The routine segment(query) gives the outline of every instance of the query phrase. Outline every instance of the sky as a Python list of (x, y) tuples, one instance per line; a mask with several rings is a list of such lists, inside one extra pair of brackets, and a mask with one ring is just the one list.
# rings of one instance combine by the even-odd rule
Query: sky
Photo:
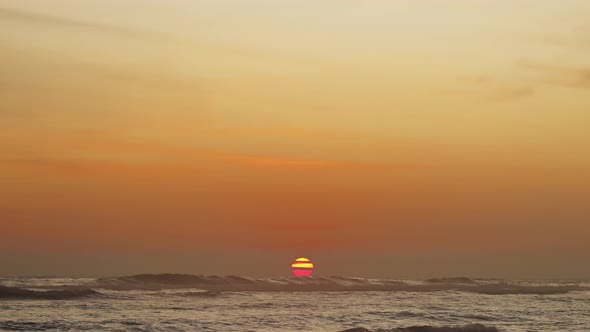
[(372, 1), (182, 0), (0, 0), (0, 275), (60, 275), (93, 276), (167, 272), (257, 276), (289, 276), (291, 261), (300, 256), (312, 258), (318, 275), (417, 278), (453, 276), (524, 278), (590, 278), (590, 56), (590, 3), (586, 0), (376, 0)]

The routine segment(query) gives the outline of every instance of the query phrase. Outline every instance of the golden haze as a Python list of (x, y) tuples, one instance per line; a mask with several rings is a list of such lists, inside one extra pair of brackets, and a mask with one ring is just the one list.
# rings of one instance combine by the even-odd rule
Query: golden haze
[[(63, 264), (69, 260), (82, 261), (72, 273), (91, 274), (98, 265), (113, 273), (145, 271), (147, 265), (137, 260), (153, 258), (157, 268), (203, 273), (281, 273), (285, 257), (307, 253), (329, 274), (345, 273), (352, 263), (365, 275), (492, 274), (503, 276), (589, 276), (590, 226), (590, 130), (589, 2), (581, 0), (466, 1), (220, 1), (34, 1), (0, 0), (0, 262), (16, 274), (56, 273), (51, 266), (33, 267), (41, 255), (49, 255)], [(277, 264), (239, 265), (241, 254)]]

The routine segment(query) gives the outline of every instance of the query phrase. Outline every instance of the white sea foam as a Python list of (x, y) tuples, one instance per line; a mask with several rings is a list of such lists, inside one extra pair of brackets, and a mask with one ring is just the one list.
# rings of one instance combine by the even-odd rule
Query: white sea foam
[(205, 290), (218, 291), (367, 291), (388, 291), (421, 292), (454, 291), (494, 295), (507, 294), (559, 294), (588, 289), (578, 284), (532, 284), (525, 282), (515, 282), (480, 280), (476, 280), (463, 277), (457, 278), (443, 278), (431, 279), (421, 282), (410, 282), (387, 279), (371, 279), (344, 277), (321, 277), (299, 278), (293, 277), (271, 278), (250, 278), (234, 276), (202, 276), (179, 274), (145, 274), (132, 276), (111, 278), (104, 278), (96, 280), (94, 287), (123, 290), (138, 289), (162, 289), (191, 287)]

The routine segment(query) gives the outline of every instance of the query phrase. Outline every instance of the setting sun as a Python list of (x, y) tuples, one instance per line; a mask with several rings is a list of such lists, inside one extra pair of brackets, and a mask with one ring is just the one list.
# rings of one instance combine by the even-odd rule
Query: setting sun
[(301, 257), (302, 258), (298, 258), (291, 264), (292, 272), (296, 277), (307, 277), (312, 275), (315, 266), (314, 265), (311, 261), (311, 260), (307, 258)]
[(443, 332), (590, 331), (590, 0), (392, 0), (370, 1), (317, 0), (0, 0), (0, 331), (153, 331), (286, 331), (331, 332), (424, 331)]

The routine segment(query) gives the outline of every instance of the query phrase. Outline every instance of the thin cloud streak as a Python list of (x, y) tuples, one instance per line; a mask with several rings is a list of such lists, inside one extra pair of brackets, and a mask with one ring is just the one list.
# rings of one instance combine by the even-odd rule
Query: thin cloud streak
[(42, 14), (31, 12), (5, 8), (0, 8), (0, 21), (4, 20), (8, 21), (12, 20), (29, 24), (38, 24), (40, 25), (73, 28), (82, 29), (89, 29), (101, 32), (136, 38), (140, 37), (145, 38), (148, 33), (129, 28), (106, 24), (79, 20)]
[(547, 82), (556, 85), (573, 88), (584, 89), (590, 89), (590, 67), (570, 67), (526, 60), (522, 60), (518, 62), (521, 67), (549, 74), (551, 77), (547, 79)]
[[(99, 166), (109, 165), (113, 166), (122, 165), (133, 168), (142, 167), (169, 167), (173, 165), (185, 165), (183, 166), (197, 165), (202, 162), (211, 161), (236, 165), (241, 167), (264, 168), (276, 168), (296, 170), (347, 169), (361, 169), (384, 170), (402, 167), (402, 165), (396, 165), (385, 163), (376, 163), (341, 161), (336, 160), (296, 158), (240, 153), (233, 153), (191, 148), (155, 143), (140, 143), (120, 141), (102, 141), (90, 142), (69, 143), (63, 142), (59, 143), (60, 148), (54, 151), (56, 157), (0, 159), (0, 164), (9, 165), (31, 166), (36, 168), (92, 170), (94, 165)], [(65, 150), (69, 154), (76, 153), (79, 157), (72, 159), (59, 158)]]

